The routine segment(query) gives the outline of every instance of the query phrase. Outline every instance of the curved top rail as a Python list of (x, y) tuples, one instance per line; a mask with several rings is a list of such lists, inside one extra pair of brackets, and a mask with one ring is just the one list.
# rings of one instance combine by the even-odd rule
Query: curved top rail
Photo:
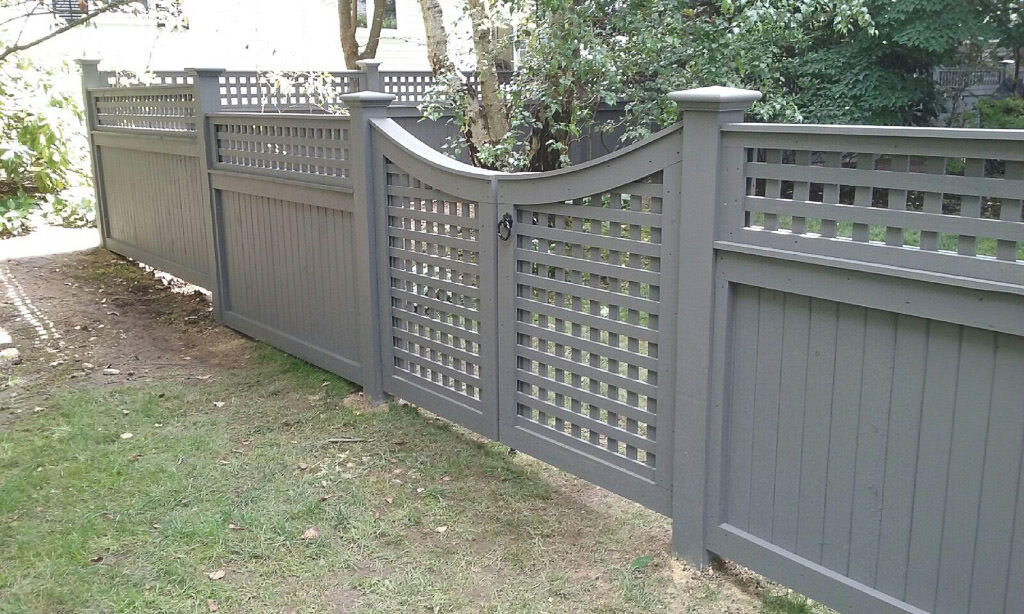
[(626, 184), (640, 180), (652, 174), (669, 168), (681, 162), (682, 140), (683, 126), (678, 122), (644, 140), (585, 163), (552, 171), (504, 174), (500, 178), (498, 195), (501, 202), (513, 202), (517, 204), (540, 204), (577, 199), (616, 189)]
[(477, 168), (446, 156), (425, 144), (403, 128), (394, 120), (382, 118), (371, 120), (373, 137), (382, 139), (385, 143), (381, 151), (405, 171), (437, 189), (458, 198), (463, 198), (478, 202), (495, 202), (497, 176), (504, 174), (497, 171)]
[(481, 169), (453, 159), (426, 145), (391, 119), (371, 120), (377, 134), (393, 147), (387, 154), (405, 170), (438, 189), (459, 197), (495, 202), (513, 202), (517, 204), (539, 204), (575, 199), (614, 189), (680, 163), (681, 158), (681, 140), (674, 137), (681, 133), (683, 124), (676, 124), (659, 132), (647, 139), (583, 164), (552, 171), (540, 172), (510, 173)]

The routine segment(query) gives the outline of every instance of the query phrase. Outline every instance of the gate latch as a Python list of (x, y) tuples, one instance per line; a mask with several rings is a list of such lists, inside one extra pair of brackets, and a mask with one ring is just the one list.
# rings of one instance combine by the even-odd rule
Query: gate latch
[(511, 237), (514, 218), (510, 213), (506, 212), (499, 221), (498, 226), (498, 237), (503, 241), (507, 241)]

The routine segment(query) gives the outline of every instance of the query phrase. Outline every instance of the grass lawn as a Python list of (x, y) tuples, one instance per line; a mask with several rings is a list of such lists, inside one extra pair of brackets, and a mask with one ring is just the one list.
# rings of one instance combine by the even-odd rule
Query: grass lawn
[[(240, 339), (238, 359), (202, 378), (154, 377), (102, 385), (80, 379), (24, 392), (24, 413), (0, 429), (0, 614), (84, 612), (650, 612), (812, 612), (820, 609), (776, 586), (709, 571), (698, 572), (670, 559), (667, 519), (455, 427), (401, 403), (377, 408), (364, 404), (352, 384), (266, 346)], [(137, 269), (124, 262), (103, 270), (139, 284)], [(156, 334), (144, 328), (125, 335)], [(100, 283), (86, 274), (80, 284)]]

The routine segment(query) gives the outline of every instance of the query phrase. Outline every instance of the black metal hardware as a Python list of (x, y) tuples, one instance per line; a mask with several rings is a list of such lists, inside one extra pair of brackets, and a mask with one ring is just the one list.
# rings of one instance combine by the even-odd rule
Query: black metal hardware
[(503, 241), (507, 241), (511, 237), (514, 218), (511, 214), (506, 212), (503, 215), (498, 224), (498, 237)]

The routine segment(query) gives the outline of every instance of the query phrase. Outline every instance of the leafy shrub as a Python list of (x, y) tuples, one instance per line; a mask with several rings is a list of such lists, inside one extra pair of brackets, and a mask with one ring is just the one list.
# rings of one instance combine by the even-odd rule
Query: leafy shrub
[(1008, 97), (1001, 99), (987, 99), (979, 100), (976, 107), (979, 114), (981, 128), (1024, 129), (1024, 98), (1016, 97)]
[(22, 191), (12, 195), (0, 197), (0, 237), (12, 236), (25, 233), (30, 229), (29, 213), (35, 204), (35, 199)]
[(82, 127), (82, 116), (69, 84), (74, 82), (66, 66), (56, 71), (35, 64), (23, 57), (0, 63), (0, 236), (10, 236), (26, 232), (30, 227), (28, 219), (30, 211), (42, 207), (47, 220), (66, 225), (82, 225), (91, 222), (93, 206), (87, 163), (87, 146)]

